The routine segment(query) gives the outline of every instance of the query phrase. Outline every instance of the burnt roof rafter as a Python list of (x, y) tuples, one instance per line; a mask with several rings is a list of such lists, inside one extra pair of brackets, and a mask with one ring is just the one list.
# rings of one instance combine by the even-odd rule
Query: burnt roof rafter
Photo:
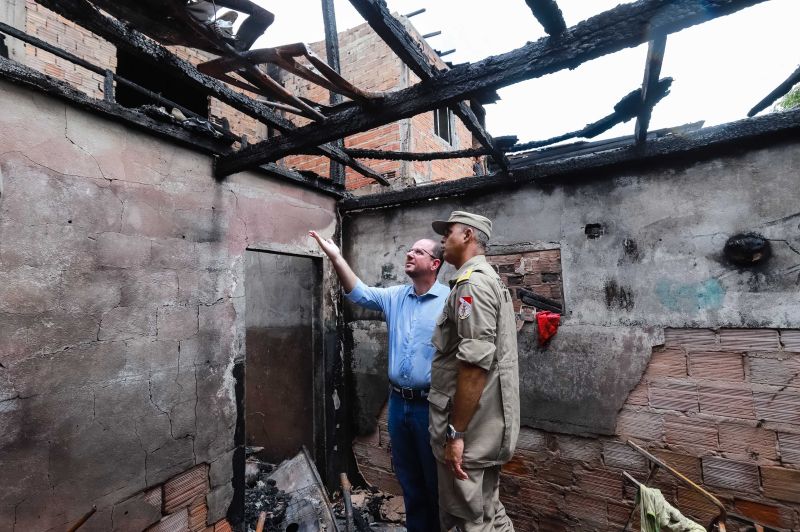
[[(424, 81), (437, 75), (440, 71), (429, 59), (401, 22), (390, 13), (384, 0), (350, 0), (350, 2), (370, 26), (403, 62), (418, 76)], [(451, 104), (454, 112), (474, 136), (479, 143), (490, 151), (490, 155), (502, 169), (508, 169), (508, 161), (467, 103), (459, 101)]]
[(305, 148), (386, 124), (446, 105), (453, 105), (482, 91), (496, 89), (570, 68), (611, 53), (647, 42), (655, 35), (665, 35), (768, 1), (763, 0), (641, 0), (632, 4), (624, 4), (586, 20), (567, 30), (559, 38), (546, 37), (510, 52), (440, 72), (433, 77), (408, 88), (387, 95), (381, 104), (368, 108), (354, 107), (331, 114), (324, 122), (301, 127), (290, 133), (263, 141), (219, 159), (216, 171), (222, 176), (262, 163), (276, 160)]
[(800, 66), (793, 73), (750, 110), (747, 114), (748, 117), (752, 117), (761, 111), (765, 109), (779, 98), (788, 93), (796, 84), (800, 83)]
[[(182, 60), (154, 41), (146, 37), (129, 26), (103, 14), (86, 0), (35, 0), (41, 5), (69, 19), (119, 47), (149, 62), (156, 68), (166, 68), (200, 90), (214, 97), (236, 109), (286, 134), (290, 133), (297, 128), (290, 121), (275, 113), (268, 107), (260, 102), (231, 89), (221, 82), (203, 74), (190, 64)], [(322, 142), (316, 149), (319, 153), (348, 166), (365, 176), (385, 185), (390, 185), (385, 177), (351, 157), (338, 148)], [(261, 164), (248, 166), (253, 169)]]
[(645, 141), (647, 137), (647, 132), (653, 108), (660, 98), (656, 99), (658, 95), (654, 93), (658, 90), (660, 72), (666, 47), (666, 35), (660, 35), (649, 42), (643, 82), (641, 92), (641, 103), (642, 105), (637, 117), (634, 136), (637, 143), (641, 143)]
[(534, 16), (539, 22), (547, 33), (552, 36), (558, 35), (562, 33), (566, 30), (566, 24), (562, 13), (557, 4), (554, 0), (525, 0), (532, 12)]

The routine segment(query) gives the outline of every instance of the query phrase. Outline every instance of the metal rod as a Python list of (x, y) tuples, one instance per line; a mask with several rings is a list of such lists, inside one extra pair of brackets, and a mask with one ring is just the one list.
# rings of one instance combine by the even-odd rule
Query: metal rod
[(85, 514), (73, 525), (69, 528), (67, 532), (74, 532), (80, 528), (97, 510), (96, 506), (93, 506), (91, 510), (90, 510)]
[(438, 30), (433, 32), (422, 35), (422, 37), (426, 39), (440, 35), (441, 35), (442, 31), (440, 30)]
[(438, 53), (439, 57), (442, 57), (450, 54), (455, 52), (457, 50), (455, 49), (451, 49), (446, 51)]
[(342, 494), (345, 506), (346, 528), (346, 532), (353, 532), (354, 527), (353, 510), (351, 496), (351, 485), (346, 473), (340, 473), (340, 479), (342, 490)]
[(406, 18), (410, 18), (422, 13), (426, 12), (426, 8), (421, 8), (404, 15)]

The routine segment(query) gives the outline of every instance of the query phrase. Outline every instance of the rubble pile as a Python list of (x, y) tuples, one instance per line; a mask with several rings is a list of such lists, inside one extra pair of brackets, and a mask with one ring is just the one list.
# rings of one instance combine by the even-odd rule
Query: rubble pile
[(248, 458), (246, 466), (245, 514), (246, 532), (254, 532), (261, 512), (266, 512), (266, 517), (264, 532), (283, 532), (285, 527), (281, 526), (285, 518), (287, 508), (292, 497), (276, 486), (275, 480), (268, 478), (274, 469), (274, 465)]

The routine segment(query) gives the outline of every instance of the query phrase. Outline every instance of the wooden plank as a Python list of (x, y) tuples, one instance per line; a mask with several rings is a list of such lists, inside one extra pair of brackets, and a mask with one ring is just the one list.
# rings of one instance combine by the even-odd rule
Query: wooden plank
[[(392, 16), (383, 0), (350, 0), (352, 4), (361, 15), (404, 63), (423, 80), (428, 80), (440, 72), (438, 68), (432, 64), (421, 48), (398, 19)], [(499, 166), (504, 169), (508, 169), (508, 161), (505, 155), (495, 144), (491, 136), (485, 129), (468, 104), (462, 100), (450, 104), (453, 111), (475, 137), (481, 145), (490, 150), (492, 157)]]
[(486, 149), (469, 149), (440, 152), (405, 152), (365, 149), (359, 149), (351, 148), (344, 151), (353, 157), (360, 158), (394, 160), (423, 161), (427, 161), (443, 159), (466, 158), (479, 156), (488, 154)]
[(525, 0), (531, 10), (534, 16), (544, 28), (546, 33), (552, 36), (558, 35), (562, 33), (566, 30), (566, 24), (562, 13), (557, 4), (554, 0)]
[(767, 0), (709, 0), (699, 3), (695, 0), (641, 0), (632, 4), (623, 4), (580, 23), (566, 31), (559, 39), (544, 38), (507, 53), (437, 73), (435, 77), (408, 88), (387, 95), (382, 104), (368, 110), (358, 107), (344, 109), (329, 116), (323, 125), (312, 124), (302, 127), (289, 134), (261, 142), (222, 159), (218, 168), (223, 175), (264, 162), (273, 161), (304, 148), (363, 131), (463, 100), (478, 92), (498, 88), (577, 66), (587, 61), (645, 42), (653, 33), (668, 34), (762, 3)]
[[(36, 0), (39, 4), (69, 19), (120, 48), (149, 62), (155, 69), (166, 70), (182, 78), (189, 84), (240, 111), (267, 124), (276, 130), (287, 133), (297, 129), (292, 123), (256, 100), (232, 90), (223, 83), (199, 72), (195, 67), (179, 58), (160, 45), (125, 24), (104, 15), (86, 0)], [(385, 185), (390, 184), (380, 174), (359, 163), (334, 146), (322, 145), (318, 147), (322, 154), (353, 168), (360, 173)]]
[(648, 47), (648, 51), (641, 94), (641, 101), (643, 105), (637, 117), (634, 136), (636, 142), (641, 143), (645, 141), (647, 137), (647, 130), (649, 126), (652, 110), (657, 102), (654, 97), (654, 93), (657, 89), (666, 45), (666, 35), (661, 35), (650, 41)]
[(765, 109), (779, 98), (785, 95), (791, 90), (793, 86), (800, 82), (800, 66), (791, 75), (750, 110), (747, 114), (748, 117), (752, 117), (764, 109)]
[[(321, 0), (325, 35), (326, 57), (328, 65), (337, 73), (341, 72), (340, 66), (339, 45), (334, 5), (333, 0)], [(329, 170), (331, 180), (340, 185), (344, 185), (345, 181), (345, 170), (344, 165), (331, 159)], [(329, 103), (333, 105), (340, 104), (343, 100), (342, 95), (334, 91), (329, 91)], [(344, 142), (342, 138), (334, 142), (338, 149), (344, 149)]]
[[(629, 135), (627, 147), (615, 142), (609, 149), (590, 154), (584, 153), (574, 157), (567, 153), (557, 159), (530, 163), (523, 167), (514, 167), (513, 176), (498, 172), (484, 176), (469, 176), (450, 181), (400, 190), (343, 199), (339, 204), (343, 211), (380, 208), (426, 201), (436, 198), (481, 194), (518, 185), (565, 184), (586, 179), (589, 169), (594, 179), (602, 179), (618, 169), (652, 169), (654, 164), (667, 163), (677, 157), (696, 161), (703, 157), (715, 157), (722, 153), (740, 153), (742, 147), (753, 149), (783, 140), (796, 140), (800, 130), (800, 109), (749, 119), (677, 135), (669, 135), (649, 141), (643, 145), (636, 145)], [(588, 142), (580, 146), (592, 146)]]

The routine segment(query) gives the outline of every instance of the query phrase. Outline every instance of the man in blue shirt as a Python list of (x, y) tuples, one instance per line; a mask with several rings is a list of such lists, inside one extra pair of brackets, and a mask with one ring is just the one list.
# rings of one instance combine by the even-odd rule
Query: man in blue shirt
[(387, 323), (389, 340), (388, 357), (390, 388), (388, 420), (394, 470), (403, 491), (406, 514), (406, 527), (409, 532), (434, 532), (439, 529), (439, 521), (436, 462), (430, 447), (430, 442), (427, 395), (430, 387), (431, 361), (436, 349), (431, 342), (436, 320), (441, 313), (450, 289), (435, 281), (442, 262), (442, 247), (438, 242), (427, 239), (416, 241), (405, 255), (404, 272), (409, 277), (411, 284), (383, 288), (366, 286), (354, 273), (333, 241), (323, 239), (314, 231), (309, 231), (333, 264), (348, 300), (365, 307), (383, 312)]

